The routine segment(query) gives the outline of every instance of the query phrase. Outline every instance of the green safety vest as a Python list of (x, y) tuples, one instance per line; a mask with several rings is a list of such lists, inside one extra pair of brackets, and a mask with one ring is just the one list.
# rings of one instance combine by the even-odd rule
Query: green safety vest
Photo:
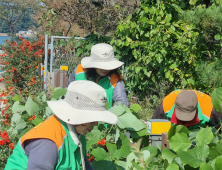
[[(113, 95), (113, 91), (119, 79), (117, 75), (114, 73), (110, 75), (103, 78), (99, 80), (98, 84), (104, 88), (106, 90), (107, 100), (109, 102), (110, 106), (110, 109), (113, 105), (113, 98), (112, 100)], [(75, 80), (87, 80), (86, 76), (85, 75), (85, 71), (86, 73), (87, 69), (84, 69), (80, 63), (77, 67), (75, 78)], [(120, 74), (120, 78), (123, 79), (121, 75)], [(94, 81), (96, 80), (92, 79), (93, 82), (96, 82)]]
[[(75, 144), (71, 137), (67, 126), (64, 122), (60, 120), (54, 115), (39, 125), (38, 125), (31, 130), (23, 136), (20, 139), (18, 143), (14, 149), (13, 153), (9, 158), (6, 165), (5, 170), (10, 170), (14, 169), (19, 170), (23, 170), (27, 169), (28, 158), (23, 149), (24, 142), (27, 140), (37, 138), (44, 138), (52, 140), (57, 146), (58, 150), (59, 158), (58, 162), (55, 168), (55, 170), (80, 170), (82, 169), (80, 148)], [(84, 156), (86, 152), (86, 143), (85, 136), (80, 135), (80, 140), (82, 144), (83, 154)]]
[[(200, 121), (198, 124), (189, 127), (189, 130), (192, 130), (201, 127), (206, 127), (208, 122), (210, 121), (211, 114), (213, 107), (212, 103), (211, 102), (211, 98), (210, 96), (203, 93), (195, 90), (190, 90), (195, 92), (197, 96), (198, 102), (197, 108), (198, 110), (198, 117)], [(174, 105), (177, 95), (181, 92), (185, 90), (175, 90), (165, 97), (163, 101), (163, 108), (164, 112), (167, 117), (168, 120), (171, 120), (175, 106), (175, 103)]]

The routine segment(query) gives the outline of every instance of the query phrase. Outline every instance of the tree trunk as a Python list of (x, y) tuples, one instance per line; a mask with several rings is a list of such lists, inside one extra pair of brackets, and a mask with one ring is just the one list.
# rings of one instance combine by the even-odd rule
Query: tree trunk
[(14, 28), (13, 30), (13, 25), (11, 25), (9, 26), (10, 30), (10, 40), (14, 39), (13, 38)]

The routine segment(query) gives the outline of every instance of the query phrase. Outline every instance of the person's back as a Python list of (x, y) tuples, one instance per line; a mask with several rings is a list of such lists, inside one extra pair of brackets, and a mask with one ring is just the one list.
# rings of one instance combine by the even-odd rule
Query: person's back
[(190, 129), (194, 129), (199, 127), (214, 126), (217, 128), (220, 126), (219, 124), (222, 119), (222, 114), (216, 111), (213, 107), (210, 96), (198, 91), (192, 90), (177, 90), (172, 92), (167, 96), (165, 97), (163, 101), (157, 108), (152, 118), (153, 119), (166, 119), (170, 120), (172, 124), (176, 124), (183, 125), (189, 128)]

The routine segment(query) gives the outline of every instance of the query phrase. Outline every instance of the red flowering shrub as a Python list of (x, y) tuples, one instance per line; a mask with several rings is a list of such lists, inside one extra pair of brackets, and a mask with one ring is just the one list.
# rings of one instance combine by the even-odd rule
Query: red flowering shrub
[(6, 73), (5, 74), (4, 79), (0, 79), (2, 80), (0, 81), (5, 80), (7, 88), (11, 88), (11, 85), (15, 86), (15, 93), (23, 94), (23, 95), (30, 92), (30, 90), (32, 91), (40, 88), (42, 84), (41, 78), (38, 70), (39, 64), (40, 63), (42, 63), (42, 58), (44, 50), (44, 38), (45, 37), (41, 36), (32, 41), (31, 43), (29, 40), (24, 39), (21, 37), (19, 42), (14, 42), (14, 43), (7, 41), (7, 44), (4, 50), (6, 54), (0, 55), (0, 64), (5, 66)]

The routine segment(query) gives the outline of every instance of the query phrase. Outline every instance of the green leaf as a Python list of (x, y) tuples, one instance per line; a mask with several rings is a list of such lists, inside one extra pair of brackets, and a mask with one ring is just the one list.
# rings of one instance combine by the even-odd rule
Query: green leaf
[(222, 37), (218, 34), (214, 36), (215, 41), (216, 40), (220, 40), (221, 38)]
[(163, 61), (163, 56), (160, 54), (156, 54), (155, 57), (159, 64), (160, 63)]
[(26, 111), (27, 111), (29, 115), (31, 115), (36, 112), (39, 111), (39, 106), (32, 100), (30, 96), (29, 96), (27, 101), (25, 105)]
[(117, 166), (116, 165), (116, 170), (125, 170), (126, 164), (126, 162), (125, 161), (117, 160), (116, 159), (115, 163)]
[(105, 159), (109, 157), (106, 151), (102, 148), (96, 147), (98, 148), (93, 149), (93, 151), (91, 152), (93, 156), (94, 156), (96, 161), (104, 160)]
[(215, 166), (214, 165), (215, 169), (216, 170), (221, 170), (222, 166), (222, 158), (220, 157), (216, 159)]
[(166, 170), (179, 170), (179, 166), (176, 164), (172, 164), (168, 166)]
[(120, 149), (116, 150), (114, 154), (113, 155), (114, 158), (118, 159), (122, 158), (127, 157), (127, 156), (130, 152), (130, 146), (128, 145), (130, 142), (126, 135), (124, 133), (120, 133), (120, 137), (122, 145)]
[(19, 130), (21, 130), (25, 128), (26, 126), (26, 122), (22, 119), (20, 114), (16, 113), (14, 114), (13, 115), (11, 119), (11, 121), (13, 125), (15, 128), (14, 129), (18, 131)]
[(155, 22), (150, 20), (151, 21), (147, 21), (147, 23), (149, 23), (151, 25), (155, 25)]
[(118, 140), (120, 136), (120, 133), (119, 128), (116, 128), (115, 143), (118, 141)]
[(212, 170), (211, 166), (207, 163), (205, 163), (207, 162), (203, 163), (200, 165), (200, 169), (198, 170)]
[(97, 143), (99, 141), (101, 133), (97, 128), (98, 127), (94, 127), (94, 129), (89, 133), (87, 133), (86, 137), (87, 141), (86, 146), (87, 152), (91, 147), (92, 145)]
[(211, 128), (209, 127), (205, 128), (203, 128), (197, 133), (196, 140), (196, 144), (200, 146), (201, 145), (208, 144), (212, 141), (213, 137), (213, 133), (211, 132)]
[(109, 153), (111, 157), (114, 157), (114, 153), (116, 152), (117, 148), (116, 144), (107, 143), (106, 145), (108, 149)]
[(126, 166), (126, 170), (131, 170), (132, 168), (132, 162), (131, 164), (132, 161), (137, 159), (137, 158), (134, 152), (131, 152), (127, 157), (126, 162), (127, 160)]
[(42, 122), (43, 122), (43, 120), (39, 118), (35, 118), (35, 119), (31, 121), (35, 126), (36, 126)]
[(130, 132), (130, 136), (133, 138), (139, 138), (143, 136), (147, 136), (148, 134), (147, 128), (145, 128), (140, 131), (128, 131)]
[(118, 117), (118, 121), (117, 126), (122, 129), (126, 129), (130, 131), (139, 131), (145, 128), (146, 127), (144, 123), (138, 119), (131, 113), (128, 113), (124, 114)]
[(168, 132), (168, 140), (174, 135), (177, 133), (184, 133), (188, 135), (190, 132), (188, 128), (182, 125), (175, 125), (171, 126), (170, 130)]
[(21, 105), (19, 105), (19, 101), (17, 101), (13, 104), (12, 108), (12, 112), (15, 113), (23, 113), (21, 112), (25, 111), (25, 106)]
[(222, 87), (220, 87), (216, 89), (212, 92), (211, 97), (211, 101), (213, 105), (213, 106), (218, 112), (222, 113)]
[(200, 146), (196, 146), (192, 149), (191, 149), (186, 152), (181, 150), (177, 152), (177, 153), (181, 160), (184, 165), (188, 164), (189, 165), (194, 168), (200, 167), (199, 166), (203, 163), (205, 163), (209, 153), (209, 147), (206, 145), (202, 145)]
[(177, 151), (182, 150), (182, 151), (186, 151), (190, 148), (191, 144), (190, 140), (188, 138), (187, 134), (183, 133), (176, 133), (175, 135), (171, 137), (168, 141), (169, 141), (169, 144), (172, 149), (177, 152)]
[(107, 111), (109, 111), (116, 115), (116, 116), (120, 116), (126, 112), (125, 108), (121, 105), (116, 105), (112, 107)]
[(169, 70), (165, 73), (165, 78), (169, 78), (171, 73)]
[(176, 154), (172, 152), (173, 151), (167, 148), (164, 148), (162, 151), (162, 155), (163, 159), (166, 159), (167, 160), (170, 165), (174, 159), (177, 155)]
[(60, 88), (56, 90), (55, 91), (52, 95), (52, 98), (54, 98), (58, 100), (58, 99), (66, 94), (67, 90), (67, 89)]
[(111, 170), (116, 170), (116, 164), (110, 159), (112, 158), (106, 157), (104, 159), (100, 161), (94, 160), (92, 164), (94, 170), (102, 170), (106, 169)]
[(140, 105), (138, 104), (134, 104), (130, 106), (130, 110), (131, 110), (137, 113), (139, 111), (142, 109)]
[(170, 69), (174, 69), (174, 68), (178, 67), (177, 63), (174, 63), (170, 65)]
[(218, 144), (214, 147), (210, 149), (209, 153), (209, 157), (211, 161), (212, 160), (221, 155), (222, 155), (222, 140), (220, 140)]
[(22, 100), (19, 95), (17, 95), (11, 99), (14, 101), (22, 101)]

